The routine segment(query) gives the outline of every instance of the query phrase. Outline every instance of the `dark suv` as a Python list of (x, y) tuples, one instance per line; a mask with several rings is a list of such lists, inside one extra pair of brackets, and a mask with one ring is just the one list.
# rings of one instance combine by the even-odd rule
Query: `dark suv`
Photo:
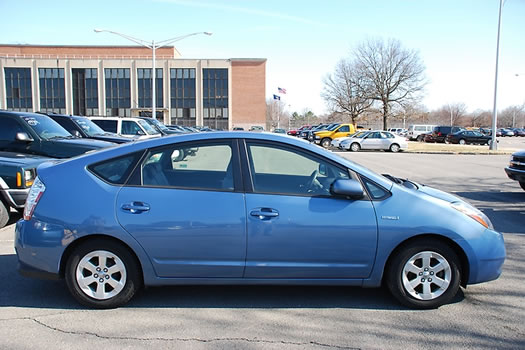
[(116, 145), (113, 143), (89, 139), (78, 138), (72, 135), (57, 123), (46, 115), (35, 113), (4, 111), (0, 111), (0, 150), (25, 154), (32, 154), (56, 158), (67, 158), (76, 156), (90, 151)]
[(78, 137), (87, 138), (117, 143), (124, 143), (132, 141), (132, 138), (124, 137), (114, 133), (106, 132), (88, 118), (87, 117), (66, 115), (50, 113), (45, 113), (48, 116), (59, 124), (71, 134)]
[(432, 135), (434, 138), (436, 143), (437, 142), (444, 143), (446, 140), (447, 135), (451, 133), (453, 134), (460, 131), (465, 130), (463, 127), (455, 126), (437, 126), (433, 128)]

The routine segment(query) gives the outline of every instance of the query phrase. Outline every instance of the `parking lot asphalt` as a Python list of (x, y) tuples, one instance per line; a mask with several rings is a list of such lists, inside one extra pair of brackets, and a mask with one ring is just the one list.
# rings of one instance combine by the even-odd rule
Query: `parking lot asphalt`
[(90, 349), (102, 347), (106, 349), (140, 349), (148, 347), (159, 349), (459, 349), (525, 349), (525, 278), (525, 193), (517, 183), (508, 179), (503, 170), (509, 159), (509, 155), (467, 155), (360, 152), (338, 154), (381, 173), (389, 173), (452, 192), (476, 205), (488, 215), (496, 229), (504, 233), (508, 256), (501, 276), (497, 281), (471, 286), (459, 293), (453, 302), (436, 310), (418, 311), (407, 309), (397, 304), (385, 289), (365, 289), (349, 287), (196, 286), (150, 288), (142, 292), (127, 305), (115, 310), (92, 310), (80, 308), (68, 293), (63, 282), (33, 280), (20, 276), (16, 270), (16, 257), (13, 247), (13, 225), (0, 230), (0, 349)]

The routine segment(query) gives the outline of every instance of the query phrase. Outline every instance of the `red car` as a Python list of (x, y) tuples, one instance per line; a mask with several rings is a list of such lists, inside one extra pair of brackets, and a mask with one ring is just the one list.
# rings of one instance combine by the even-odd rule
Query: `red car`
[(296, 136), (300, 135), (301, 131), (304, 129), (310, 128), (312, 126), (308, 125), (304, 125), (300, 127), (301, 128), (291, 130), (286, 133), (289, 135)]

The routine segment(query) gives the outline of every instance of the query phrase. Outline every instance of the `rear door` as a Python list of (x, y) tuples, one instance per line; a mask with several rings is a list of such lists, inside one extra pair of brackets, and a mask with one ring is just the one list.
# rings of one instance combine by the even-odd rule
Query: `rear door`
[(357, 200), (335, 197), (330, 194), (330, 185), (338, 178), (348, 179), (356, 175), (339, 165), (320, 157), (292, 147), (258, 141), (247, 141), (246, 169), (251, 175), (251, 182), (246, 186), (254, 188), (246, 194), (247, 225), (248, 233), (246, 267), (245, 278), (366, 278), (370, 273), (375, 259), (377, 239), (377, 224), (373, 205), (369, 199)]
[(186, 277), (241, 278), (244, 270), (246, 253), (246, 226), (244, 194), (239, 190), (240, 180), (238, 161), (237, 143), (229, 140), (212, 142), (200, 142), (188, 144), (176, 144), (151, 150), (136, 170), (129, 185), (123, 188), (118, 195), (116, 206), (116, 214), (120, 223), (143, 247), (149, 256), (159, 277)]

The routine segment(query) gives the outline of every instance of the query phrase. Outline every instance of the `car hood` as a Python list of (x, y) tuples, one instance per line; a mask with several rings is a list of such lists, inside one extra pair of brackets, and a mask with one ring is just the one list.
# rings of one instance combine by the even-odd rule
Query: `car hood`
[(124, 137), (117, 134), (112, 134), (114, 135), (108, 134), (104, 134), (106, 135), (97, 135), (90, 137), (92, 139), (109, 142), (118, 143), (123, 143), (130, 142), (134, 140), (133, 138)]
[(91, 151), (113, 146), (115, 146), (115, 143), (108, 142), (91, 139), (80, 138), (76, 139), (67, 139), (57, 139), (47, 140), (42, 142), (42, 151), (46, 156), (60, 158), (67, 158), (72, 157)]

